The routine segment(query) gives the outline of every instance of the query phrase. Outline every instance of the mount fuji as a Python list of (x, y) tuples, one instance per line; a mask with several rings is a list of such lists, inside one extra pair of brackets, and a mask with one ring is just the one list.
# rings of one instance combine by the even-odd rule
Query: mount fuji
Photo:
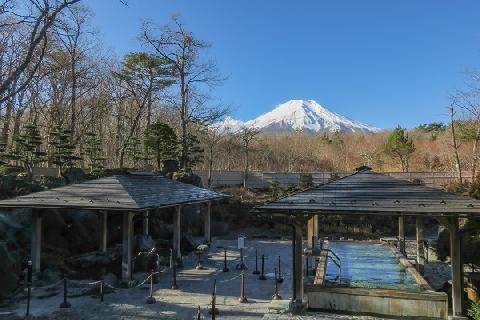
[(333, 112), (322, 106), (313, 100), (291, 100), (279, 105), (274, 109), (254, 119), (245, 122), (228, 117), (224, 121), (220, 123), (220, 126), (232, 132), (236, 132), (245, 127), (253, 127), (257, 128), (263, 132), (285, 132), (302, 131), (311, 133), (324, 132), (361, 132), (365, 133), (372, 132), (377, 132), (382, 129), (373, 127), (348, 118)]

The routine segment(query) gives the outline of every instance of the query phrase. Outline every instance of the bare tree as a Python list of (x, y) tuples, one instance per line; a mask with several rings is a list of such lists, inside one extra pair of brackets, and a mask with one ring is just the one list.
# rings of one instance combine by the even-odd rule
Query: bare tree
[(216, 118), (215, 112), (209, 112), (205, 100), (205, 94), (201, 93), (202, 89), (206, 88), (210, 90), (215, 86), (219, 85), (223, 80), (219, 75), (216, 65), (213, 61), (203, 61), (200, 56), (202, 51), (209, 47), (209, 44), (194, 37), (192, 33), (186, 30), (183, 24), (177, 17), (173, 17), (173, 24), (162, 29), (160, 34), (155, 34), (155, 29), (150, 23), (145, 23), (142, 28), (141, 39), (145, 45), (167, 61), (173, 68), (177, 80), (178, 90), (176, 97), (172, 97), (172, 105), (178, 110), (180, 123), (179, 127), (180, 133), (180, 166), (184, 168), (188, 165), (189, 146), (189, 124)]
[(245, 127), (241, 128), (239, 132), (237, 134), (242, 142), (243, 143), (244, 161), (243, 187), (247, 189), (247, 183), (249, 167), (249, 154), (251, 146), (251, 144), (256, 138), (260, 131), (259, 129), (253, 126), (249, 127)]
[(461, 163), (460, 161), (459, 150), (459, 144), (457, 140), (456, 130), (455, 125), (455, 115), (456, 97), (451, 97), (451, 102), (449, 107), (450, 123), (451, 139), (452, 147), (455, 163), (456, 170), (458, 175), (458, 180), (461, 185), (463, 183)]

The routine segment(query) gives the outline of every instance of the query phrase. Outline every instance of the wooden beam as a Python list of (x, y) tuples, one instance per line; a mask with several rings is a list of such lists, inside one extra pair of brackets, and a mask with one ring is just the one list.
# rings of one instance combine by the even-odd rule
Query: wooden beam
[(207, 204), (207, 210), (204, 217), (204, 239), (205, 243), (210, 244), (211, 242), (211, 205), (212, 207), (211, 201), (208, 201)]
[(181, 214), (182, 206), (177, 206), (174, 213), (173, 218), (173, 249), (177, 259), (177, 261), (181, 261), (182, 254), (181, 253)]
[(142, 231), (143, 235), (149, 235), (149, 211), (146, 211), (144, 214), (142, 222)]
[(133, 244), (133, 218), (135, 214), (131, 212), (123, 212), (123, 228), (122, 259), (122, 280), (131, 280), (132, 274), (133, 273), (132, 266)]
[(318, 240), (319, 236), (319, 215), (317, 214), (315, 214), (313, 218), (314, 219), (313, 221), (314, 225), (314, 229), (313, 233), (316, 240)]
[(106, 211), (100, 211), (99, 214), (99, 233), (100, 231), (99, 238), (99, 249), (102, 253), (107, 251), (107, 244), (108, 236), (107, 232), (108, 228), (107, 229), (108, 212)]
[(303, 285), (304, 280), (303, 277), (303, 237), (302, 226), (295, 225), (295, 254), (294, 258), (295, 268), (295, 273), (294, 278), (295, 276), (296, 294), (296, 300), (294, 303), (295, 311), (301, 311), (303, 308), (303, 298), (304, 294)]
[(417, 252), (416, 259), (417, 265), (416, 263), (417, 270), (422, 276), (424, 275), (425, 263), (424, 241), (424, 227), (423, 218), (417, 216), (416, 219), (416, 244)]
[(311, 217), (307, 222), (307, 248), (312, 249), (314, 244), (314, 243), (312, 240), (314, 236), (314, 217)]
[(451, 227), (450, 232), (450, 249), (452, 280), (452, 313), (454, 317), (456, 316), (460, 317), (463, 316), (463, 265), (461, 259), (461, 244), (458, 218), (450, 218), (449, 223)]
[(398, 238), (398, 247), (401, 254), (406, 255), (405, 248), (405, 231), (404, 218), (403, 216), (399, 216), (398, 219), (398, 227), (399, 231)]
[(41, 254), (42, 232), (42, 218), (43, 220), (42, 213), (37, 209), (32, 209), (32, 219), (31, 224), (32, 222), (31, 246), (31, 257), (33, 272), (37, 273), (41, 271)]

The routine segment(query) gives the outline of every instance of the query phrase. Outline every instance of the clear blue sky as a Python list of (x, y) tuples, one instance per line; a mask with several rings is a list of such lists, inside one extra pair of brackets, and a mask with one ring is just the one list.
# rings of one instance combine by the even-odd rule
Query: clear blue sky
[(168, 1), (158, 0), (128, 0), (128, 6), (122, 5), (119, 0), (85, 0), (85, 4), (95, 12), (94, 24), (100, 31), (106, 47), (119, 56), (131, 51), (142, 50), (136, 38), (142, 18), (149, 19), (161, 25), (168, 23), (171, 14), (179, 14), (188, 28), (199, 38), (212, 43), (208, 55), (216, 60), (222, 73), (230, 77), (214, 94), (223, 101), (233, 106), (233, 117), (245, 120), (255, 117), (290, 99), (313, 99), (334, 111), (354, 119), (382, 128), (390, 128), (399, 124), (410, 128), (424, 122), (444, 120), (449, 96), (465, 84), (465, 69), (478, 69), (480, 65), (480, 1), (414, 0), (337, 0), (333, 1), (227, 0)]

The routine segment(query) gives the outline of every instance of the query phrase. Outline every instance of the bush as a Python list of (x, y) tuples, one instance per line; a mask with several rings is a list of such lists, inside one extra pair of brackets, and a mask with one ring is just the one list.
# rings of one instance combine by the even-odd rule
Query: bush
[(472, 304), (472, 305), (468, 311), (468, 316), (472, 318), (474, 320), (480, 320), (480, 301), (479, 299), (476, 303)]
[(299, 181), (299, 185), (301, 189), (306, 189), (310, 188), (314, 186), (313, 182), (313, 178), (311, 174), (301, 174), (300, 177)]

